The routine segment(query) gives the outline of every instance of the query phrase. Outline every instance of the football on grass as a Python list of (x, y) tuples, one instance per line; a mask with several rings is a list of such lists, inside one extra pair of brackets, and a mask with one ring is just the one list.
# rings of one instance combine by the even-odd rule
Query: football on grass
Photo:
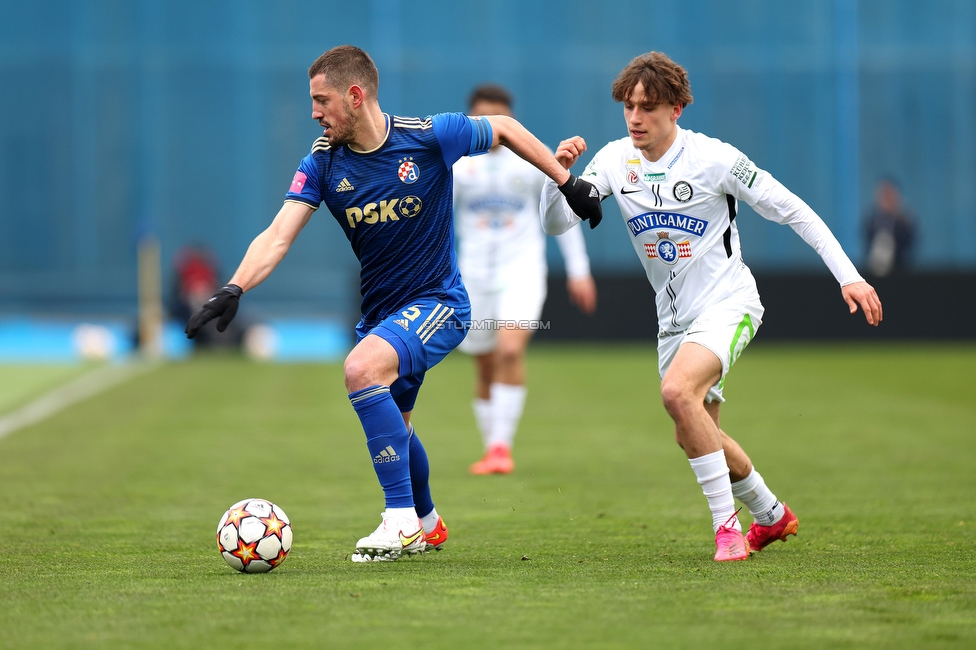
[(243, 500), (231, 506), (221, 518), (217, 528), (218, 548), (224, 560), (233, 568), (244, 573), (261, 573), (268, 572), (282, 563), (289, 553), (292, 543), (292, 529), (288, 517), (280, 507), (264, 499), (252, 498)]

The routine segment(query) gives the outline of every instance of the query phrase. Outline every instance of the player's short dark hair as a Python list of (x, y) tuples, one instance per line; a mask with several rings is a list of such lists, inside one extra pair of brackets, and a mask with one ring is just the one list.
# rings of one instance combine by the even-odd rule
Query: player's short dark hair
[(320, 74), (324, 74), (329, 85), (343, 92), (353, 85), (358, 85), (374, 98), (377, 96), (378, 84), (378, 71), (371, 57), (364, 51), (357, 47), (349, 45), (341, 45), (324, 52), (310, 67), (308, 71), (309, 80)]
[(474, 89), (469, 97), (468, 104), (470, 110), (477, 102), (481, 101), (502, 104), (511, 109), (513, 104), (513, 100), (511, 95), (507, 89), (500, 85), (496, 84), (486, 84), (478, 86)]
[(617, 102), (626, 101), (639, 82), (643, 87), (647, 103), (656, 106), (662, 104), (688, 106), (693, 100), (686, 70), (663, 53), (650, 52), (635, 57), (620, 73), (614, 81), (612, 88), (612, 97)]

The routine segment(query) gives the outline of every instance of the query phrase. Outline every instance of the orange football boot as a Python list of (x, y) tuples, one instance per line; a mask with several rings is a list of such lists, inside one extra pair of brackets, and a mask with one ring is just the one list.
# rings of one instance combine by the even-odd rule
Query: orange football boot
[(433, 531), (425, 534), (426, 542), (426, 546), (429, 551), (432, 548), (437, 551), (442, 550), (443, 544), (447, 541), (449, 534), (448, 529), (444, 523), (442, 518), (438, 517), (437, 523)]
[(770, 526), (763, 526), (753, 522), (747, 534), (747, 540), (752, 552), (758, 552), (776, 540), (786, 541), (788, 536), (797, 534), (799, 523), (798, 518), (783, 502), (784, 513), (779, 522)]
[(502, 444), (495, 444), (490, 447), (482, 459), (469, 467), (469, 472), (475, 475), (502, 474), (510, 474), (514, 469), (515, 464), (512, 458), (510, 448)]

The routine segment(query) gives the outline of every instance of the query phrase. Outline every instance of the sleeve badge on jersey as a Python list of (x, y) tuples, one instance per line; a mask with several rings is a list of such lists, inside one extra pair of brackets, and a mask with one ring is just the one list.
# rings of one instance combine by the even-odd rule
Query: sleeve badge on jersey
[(307, 180), (306, 174), (300, 171), (297, 171), (291, 183), (289, 190), (290, 193), (299, 194), (303, 191), (304, 186)]
[(759, 170), (755, 166), (744, 154), (740, 154), (733, 165), (729, 172), (732, 175), (748, 188), (752, 187), (757, 178)]

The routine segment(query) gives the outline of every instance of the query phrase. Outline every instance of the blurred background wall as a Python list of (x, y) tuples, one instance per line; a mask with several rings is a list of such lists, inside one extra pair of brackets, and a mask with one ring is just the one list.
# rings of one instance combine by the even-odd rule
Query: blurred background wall
[[(83, 0), (1, 0), (0, 5), (0, 313), (135, 315), (137, 303), (136, 243), (147, 232), (159, 237), (165, 294), (172, 288), (174, 255), (187, 244), (211, 248), (219, 263), (221, 283), (229, 277), (253, 237), (271, 222), (297, 165), (321, 130), (310, 118), (306, 67), (325, 49), (348, 42), (368, 50), (380, 68), (380, 106), (401, 116), (465, 110), (469, 89), (485, 80), (503, 83), (514, 93), (516, 116), (552, 148), (568, 135), (581, 134), (594, 150), (625, 135), (620, 106), (609, 97), (611, 80), (634, 55), (663, 50), (688, 69), (695, 98), (679, 124), (733, 143), (816, 209), (862, 268), (866, 249), (861, 223), (880, 176), (894, 176), (918, 223), (914, 270), (969, 275), (976, 269), (976, 4), (971, 0), (896, 0), (813, 0), (809, 2), (693, 0), (677, 3), (567, 0), (559, 3), (494, 0), (482, 3), (349, 1)], [(358, 307), (358, 266), (342, 233), (326, 210), (319, 211), (274, 276), (248, 296), (248, 306), (257, 313), (350, 315)], [(745, 259), (758, 274), (810, 272), (827, 275), (818, 257), (790, 229), (767, 223), (743, 205), (739, 221)], [(612, 200), (603, 227), (585, 233), (596, 275), (638, 278), (642, 272)], [(561, 267), (552, 247), (553, 271)]]

